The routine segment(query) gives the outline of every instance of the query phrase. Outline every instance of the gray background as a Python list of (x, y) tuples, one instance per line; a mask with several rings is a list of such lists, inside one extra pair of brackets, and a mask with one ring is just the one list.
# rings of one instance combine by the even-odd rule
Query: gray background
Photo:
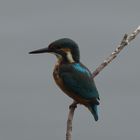
[[(79, 44), (81, 52), (81, 61), (92, 71), (114, 50), (116, 45), (120, 42), (124, 33), (131, 33), (140, 23), (140, 0), (134, 0), (61, 0), (1, 0), (0, 3), (0, 140), (61, 140), (65, 139), (65, 132), (68, 109), (68, 105), (73, 101), (63, 94), (55, 84), (52, 77), (52, 72), (56, 59), (54, 56), (45, 54), (39, 55), (29, 55), (28, 52), (39, 48), (45, 47), (51, 42), (59, 38), (68, 37), (73, 39)], [(138, 37), (122, 52), (117, 59), (106, 68), (102, 72), (95, 80), (101, 97), (101, 103), (99, 111), (99, 120), (96, 124), (93, 118), (89, 111), (84, 106), (78, 106), (74, 116), (73, 133), (73, 140), (103, 140), (116, 140), (120, 139), (127, 140), (140, 140), (140, 95), (139, 91), (140, 83), (140, 54), (140, 37)]]

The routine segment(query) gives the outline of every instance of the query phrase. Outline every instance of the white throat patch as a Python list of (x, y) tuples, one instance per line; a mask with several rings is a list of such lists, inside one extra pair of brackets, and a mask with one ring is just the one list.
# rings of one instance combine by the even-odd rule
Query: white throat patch
[(67, 58), (70, 63), (71, 63), (75, 62), (70, 51), (65, 52), (67, 53)]

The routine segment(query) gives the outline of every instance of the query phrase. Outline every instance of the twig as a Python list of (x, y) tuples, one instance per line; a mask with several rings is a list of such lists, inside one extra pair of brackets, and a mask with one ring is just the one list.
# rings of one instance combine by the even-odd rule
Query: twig
[(66, 136), (66, 140), (71, 140), (72, 126), (72, 119), (73, 121), (74, 112), (77, 106), (77, 102), (73, 101), (73, 102), (69, 107), (69, 111), (67, 123), (67, 127)]
[(134, 39), (135, 39), (135, 38), (140, 32), (140, 26), (138, 26), (138, 28), (133, 32), (129, 35), (125, 34), (121, 42), (117, 47), (114, 52), (110, 53), (112, 54), (104, 60), (103, 63), (100, 64), (93, 73), (92, 76), (93, 74), (93, 78), (99, 74), (113, 59), (115, 59), (122, 49), (126, 46)]
[[(140, 26), (138, 26), (138, 28), (129, 35), (127, 34), (125, 34), (121, 42), (117, 47), (114, 52), (110, 53), (112, 54), (104, 60), (103, 63), (100, 64), (93, 73), (92, 75), (94, 79), (109, 63), (114, 59), (115, 59), (122, 49), (130, 43), (140, 32)], [(74, 101), (73, 102), (71, 105), (70, 104), (68, 117), (67, 124), (66, 139), (67, 140), (71, 140), (72, 128), (72, 122), (74, 114), (74, 112), (76, 108), (78, 103)]]

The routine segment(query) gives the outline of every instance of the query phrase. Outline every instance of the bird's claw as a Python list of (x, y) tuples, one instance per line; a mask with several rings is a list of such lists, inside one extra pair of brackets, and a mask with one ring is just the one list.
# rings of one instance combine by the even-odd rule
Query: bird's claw
[(78, 103), (74, 101), (69, 107), (71, 109), (72, 108), (76, 108)]

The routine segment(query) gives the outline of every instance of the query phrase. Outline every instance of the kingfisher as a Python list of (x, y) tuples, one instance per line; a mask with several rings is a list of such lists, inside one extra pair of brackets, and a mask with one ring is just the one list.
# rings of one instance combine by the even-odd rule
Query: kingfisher
[(57, 59), (57, 64), (56, 62), (55, 67), (53, 72), (53, 76), (56, 83), (63, 92), (70, 97), (75, 101), (80, 104), (82, 104), (89, 109), (92, 114), (96, 122), (98, 119), (98, 114), (97, 107), (99, 104), (99, 100), (100, 100), (97, 88), (93, 79), (92, 74), (87, 67), (83, 65), (80, 61), (80, 53), (79, 48), (76, 42), (68, 38), (62, 38), (51, 43), (48, 47), (29, 52), (29, 54), (48, 53), (54, 54), (55, 55)]

